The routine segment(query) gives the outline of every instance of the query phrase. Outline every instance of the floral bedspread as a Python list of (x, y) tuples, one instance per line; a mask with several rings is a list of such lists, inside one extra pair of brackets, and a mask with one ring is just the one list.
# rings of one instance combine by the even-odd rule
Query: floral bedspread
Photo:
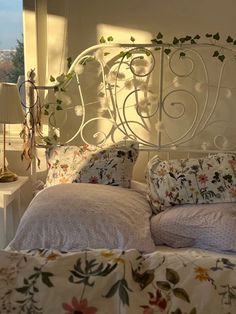
[(147, 314), (162, 313), (181, 314), (231, 314), (236, 313), (236, 255), (211, 254), (206, 251), (201, 252), (196, 251), (159, 251), (149, 254), (142, 254), (136, 250), (123, 251), (119, 250), (91, 250), (67, 253), (49, 250), (39, 250), (28, 252), (14, 252), (0, 251), (0, 313), (33, 313), (100, 314), (114, 314), (118, 313)]

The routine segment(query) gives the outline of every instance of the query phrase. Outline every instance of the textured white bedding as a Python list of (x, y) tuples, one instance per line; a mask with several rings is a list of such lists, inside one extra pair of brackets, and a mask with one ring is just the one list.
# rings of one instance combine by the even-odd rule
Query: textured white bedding
[(173, 207), (151, 218), (151, 228), (153, 237), (156, 244), (160, 245), (164, 244), (173, 247), (195, 247), (217, 251), (229, 251), (236, 252), (236, 203), (217, 203), (215, 204), (207, 204), (191, 205), (191, 204)]
[(151, 236), (149, 219), (151, 214), (151, 209), (144, 195), (134, 190), (105, 185), (78, 183), (80, 184), (62, 184), (53, 186), (45, 189), (38, 193), (23, 216), (19, 225), (15, 237), (8, 246), (16, 250), (25, 250), (39, 248), (50, 248), (68, 251), (69, 250), (78, 250), (86, 248), (117, 248), (124, 249), (135, 248), (141, 251), (149, 252), (153, 251), (155, 247)]

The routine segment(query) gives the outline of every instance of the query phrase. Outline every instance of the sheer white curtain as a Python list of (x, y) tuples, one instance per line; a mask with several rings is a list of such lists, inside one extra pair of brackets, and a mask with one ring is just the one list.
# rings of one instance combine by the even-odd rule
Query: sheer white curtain
[(23, 17), (24, 32), (25, 54), (25, 60), (26, 74), (30, 69), (35, 69), (36, 75), (37, 73), (36, 81), (38, 85), (43, 85), (48, 84), (50, 75), (56, 76), (65, 71), (67, 55), (67, 19), (68, 1), (60, 0), (55, 1), (41, 0), (23, 0)]

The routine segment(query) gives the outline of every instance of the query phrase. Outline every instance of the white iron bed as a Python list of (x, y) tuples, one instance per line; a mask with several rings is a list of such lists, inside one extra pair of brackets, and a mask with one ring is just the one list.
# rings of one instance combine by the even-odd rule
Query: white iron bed
[[(25, 142), (24, 156), (37, 156), (37, 149), (43, 149), (46, 143), (50, 148), (47, 154), (49, 168), (45, 188), (36, 195), (22, 218), (15, 237), (6, 250), (0, 253), (0, 313), (140, 313), (149, 314), (154, 313), (223, 314), (236, 312), (236, 249), (235, 232), (236, 220), (235, 127), (235, 83), (236, 63), (233, 49), (212, 44), (170, 45), (103, 44), (92, 47), (80, 54), (71, 65), (67, 74), (52, 79), (53, 87), (36, 86), (30, 77), (29, 105), (26, 114), (24, 138)], [(142, 177), (146, 171), (147, 185), (133, 180)], [(225, 55), (223, 61), (213, 56), (216, 50)], [(43, 135), (42, 124), (49, 124), (48, 134)], [(32, 160), (32, 170), (36, 169)]]

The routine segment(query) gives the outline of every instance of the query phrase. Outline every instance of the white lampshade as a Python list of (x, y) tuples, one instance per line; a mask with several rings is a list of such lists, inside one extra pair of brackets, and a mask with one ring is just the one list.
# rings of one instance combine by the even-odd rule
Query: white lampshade
[(24, 115), (21, 104), (18, 89), (16, 84), (6, 83), (0, 83), (0, 123), (5, 124), (18, 124), (23, 123), (24, 117)]

